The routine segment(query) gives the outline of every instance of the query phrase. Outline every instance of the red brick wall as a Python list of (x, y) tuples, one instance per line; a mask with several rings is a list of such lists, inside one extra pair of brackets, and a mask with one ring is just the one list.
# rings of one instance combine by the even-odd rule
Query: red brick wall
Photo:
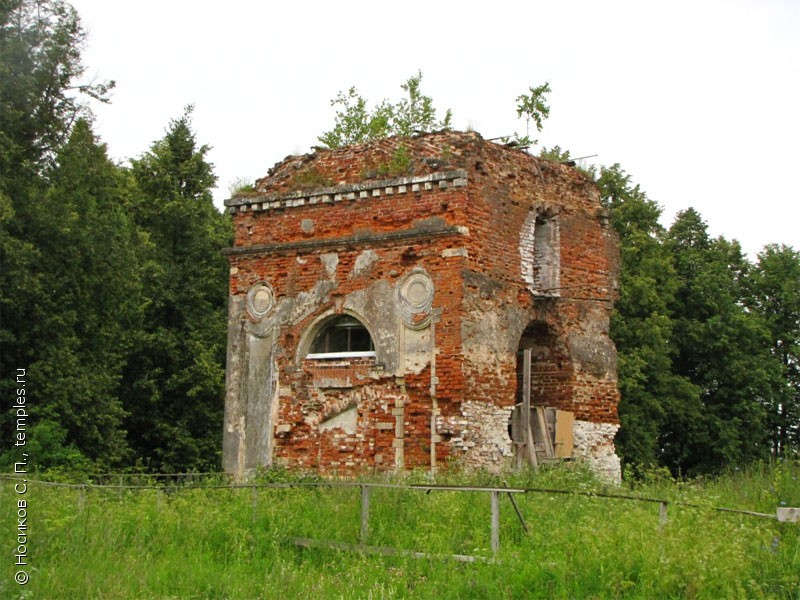
[[(618, 396), (615, 373), (595, 366), (585, 367), (570, 346), (570, 340), (596, 337), (605, 343), (618, 261), (614, 236), (604, 224), (597, 191), (578, 171), (487, 142), (475, 134), (441, 133), (410, 139), (393, 139), (284, 160), (257, 182), (257, 195), (232, 200), (236, 237), (231, 255), (230, 295), (245, 295), (252, 284), (265, 279), (273, 288), (277, 302), (310, 294), (323, 281), (328, 286), (312, 312), (280, 323), (277, 339), (278, 401), (273, 458), (293, 466), (337, 473), (394, 468), (395, 416), (402, 404), (403, 454), (405, 467), (429, 465), (431, 444), (431, 364), (414, 374), (373, 370), (369, 361), (333, 367), (301, 360), (299, 344), (312, 322), (327, 311), (341, 312), (344, 299), (378, 283), (394, 286), (416, 266), (428, 272), (435, 288), (432, 311), (441, 315), (435, 326), (436, 397), (441, 413), (436, 457), (440, 462), (455, 452), (447, 441), (461, 439), (468, 420), (461, 406), (468, 401), (511, 407), (519, 396), (517, 352), (523, 331), (532, 323), (539, 323), (536, 343), (544, 348), (535, 364), (533, 402), (574, 411), (578, 419), (616, 424)], [(523, 280), (519, 244), (523, 222), (536, 209), (556, 213), (560, 235), (560, 288), (557, 298), (535, 297)], [(353, 434), (337, 429), (319, 432), (317, 426), (332, 406), (335, 410), (356, 405), (358, 428)], [(387, 169), (401, 144), (410, 157), (412, 173), (389, 173)], [(405, 185), (398, 177), (416, 178), (457, 171), (463, 174), (445, 180)], [(350, 387), (319, 389), (316, 380), (351, 377)], [(365, 249), (374, 251), (378, 260), (360, 274), (356, 264)], [(336, 253), (334, 274), (321, 256)]]

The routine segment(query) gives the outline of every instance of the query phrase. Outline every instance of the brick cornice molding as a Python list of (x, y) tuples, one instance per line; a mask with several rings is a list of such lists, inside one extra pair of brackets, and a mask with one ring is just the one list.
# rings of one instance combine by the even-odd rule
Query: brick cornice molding
[(465, 187), (467, 183), (467, 170), (459, 169), (432, 173), (420, 176), (414, 176), (368, 181), (362, 183), (348, 184), (305, 190), (300, 190), (283, 194), (251, 194), (238, 196), (225, 200), (224, 204), (230, 213), (245, 212), (256, 212), (268, 210), (284, 209), (309, 205), (330, 204), (347, 200), (353, 200), (427, 191), (452, 187)]

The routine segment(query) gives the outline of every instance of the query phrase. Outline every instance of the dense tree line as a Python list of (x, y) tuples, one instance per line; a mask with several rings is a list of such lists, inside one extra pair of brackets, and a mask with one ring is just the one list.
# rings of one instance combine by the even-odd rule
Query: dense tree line
[(752, 263), (744, 254), (737, 241), (709, 237), (707, 224), (692, 207), (679, 213), (668, 230), (658, 223), (663, 212), (617, 164), (596, 174), (604, 203), (611, 211), (613, 225), (620, 237), (622, 266), (619, 297), (612, 323), (612, 336), (619, 351), (620, 412), (621, 428), (616, 441), (619, 454), (634, 470), (641, 466), (665, 466), (677, 473), (689, 475), (716, 472), (724, 468), (764, 459), (797, 456), (800, 446), (800, 253), (786, 245), (768, 245)]
[[(227, 264), (220, 250), (232, 244), (231, 222), (212, 205), (213, 170), (191, 127), (191, 109), (170, 123), (163, 137), (127, 165), (114, 164), (96, 135), (80, 94), (103, 100), (113, 83), (83, 85), (80, 50), (83, 34), (76, 11), (60, 0), (14, 0), (0, 3), (0, 391), (2, 399), (14, 398), (16, 369), (24, 367), (30, 395), (29, 454), (40, 468), (95, 469), (134, 467), (163, 471), (219, 468), (224, 382)], [(620, 238), (622, 264), (619, 299), (611, 328), (618, 349), (621, 399), (618, 450), (629, 467), (666, 466), (676, 473), (699, 474), (770, 457), (797, 456), (800, 438), (800, 253), (789, 246), (770, 245), (751, 262), (735, 241), (710, 237), (704, 219), (692, 208), (680, 213), (668, 229), (660, 225), (662, 211), (619, 166), (592, 171)], [(332, 101), (338, 109), (334, 128), (319, 139), (329, 146), (450, 125), (450, 112), (438, 122), (430, 98), (420, 92), (421, 72), (401, 86), (409, 97), (396, 103), (384, 102), (371, 112), (354, 88)], [(518, 98), (518, 115), (534, 120), (538, 131), (547, 112), (545, 84)], [(11, 439), (15, 413), (5, 408), (0, 415), (5, 440)], [(7, 466), (15, 456), (5, 444), (0, 455), (0, 467)], [(542, 154), (557, 161), (570, 158), (557, 147)]]
[[(206, 156), (209, 147), (199, 145), (191, 126), (191, 109), (170, 123), (164, 137), (128, 165), (114, 164), (92, 130), (91, 117), (79, 94), (103, 100), (111, 84), (83, 85), (79, 50), (84, 37), (77, 14), (68, 4), (58, 1), (19, 0), (0, 4), (0, 295), (1, 393), (3, 398), (14, 398), (13, 372), (26, 368), (30, 422), (28, 455), (41, 467), (100, 469), (133, 465), (156, 470), (218, 469), (223, 408), (227, 267), (221, 249), (231, 244), (230, 221), (213, 207), (211, 192), (216, 180)], [(15, 414), (3, 411), (4, 439), (11, 439)], [(14, 455), (6, 451), (1, 460), (7, 465)]]

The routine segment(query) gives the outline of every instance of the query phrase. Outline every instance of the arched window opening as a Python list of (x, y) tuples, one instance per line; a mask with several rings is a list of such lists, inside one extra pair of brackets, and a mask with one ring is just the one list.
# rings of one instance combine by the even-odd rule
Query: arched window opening
[(534, 275), (534, 287), (541, 294), (551, 296), (559, 296), (560, 280), (560, 264), (558, 220), (554, 217), (546, 218), (540, 215), (536, 219), (534, 229), (533, 267)]
[(374, 345), (368, 330), (358, 319), (348, 315), (344, 315), (332, 319), (322, 327), (312, 343), (310, 353), (305, 357), (311, 359), (330, 358), (361, 357), (375, 357)]
[(528, 285), (529, 290), (536, 296), (560, 297), (560, 239), (558, 215), (543, 212), (531, 211), (525, 221), (520, 234), (521, 271), (523, 279)]

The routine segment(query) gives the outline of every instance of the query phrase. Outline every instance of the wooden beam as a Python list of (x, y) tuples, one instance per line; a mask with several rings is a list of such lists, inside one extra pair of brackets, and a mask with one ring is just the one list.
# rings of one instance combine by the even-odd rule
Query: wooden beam
[(523, 349), (523, 391), (522, 422), (524, 441), (526, 451), (525, 455), (529, 464), (534, 468), (538, 468), (538, 461), (536, 455), (533, 436), (531, 429), (530, 414), (531, 363), (531, 349)]
[(800, 522), (800, 508), (786, 507), (778, 507), (776, 511), (776, 517), (779, 522)]
[[(529, 530), (525, 521), (514, 498), (512, 493), (509, 490), (508, 497), (515, 511), (523, 529), (526, 534), (528, 534)], [(504, 480), (503, 483), (508, 488), (508, 483)]]
[(553, 443), (552, 443), (546, 421), (544, 407), (540, 406), (536, 407), (536, 415), (538, 424), (538, 428), (541, 434), (543, 443), (545, 448), (545, 454), (548, 459), (554, 457)]
[(429, 559), (430, 558), (456, 560), (456, 561), (469, 563), (478, 562), (487, 562), (491, 563), (495, 561), (489, 558), (477, 556), (455, 554), (451, 555), (436, 554), (405, 550), (391, 547), (371, 546), (360, 544), (320, 540), (309, 538), (292, 538), (291, 542), (297, 546), (308, 548), (322, 548), (370, 554), (375, 554), (391, 556), (395, 555)]

